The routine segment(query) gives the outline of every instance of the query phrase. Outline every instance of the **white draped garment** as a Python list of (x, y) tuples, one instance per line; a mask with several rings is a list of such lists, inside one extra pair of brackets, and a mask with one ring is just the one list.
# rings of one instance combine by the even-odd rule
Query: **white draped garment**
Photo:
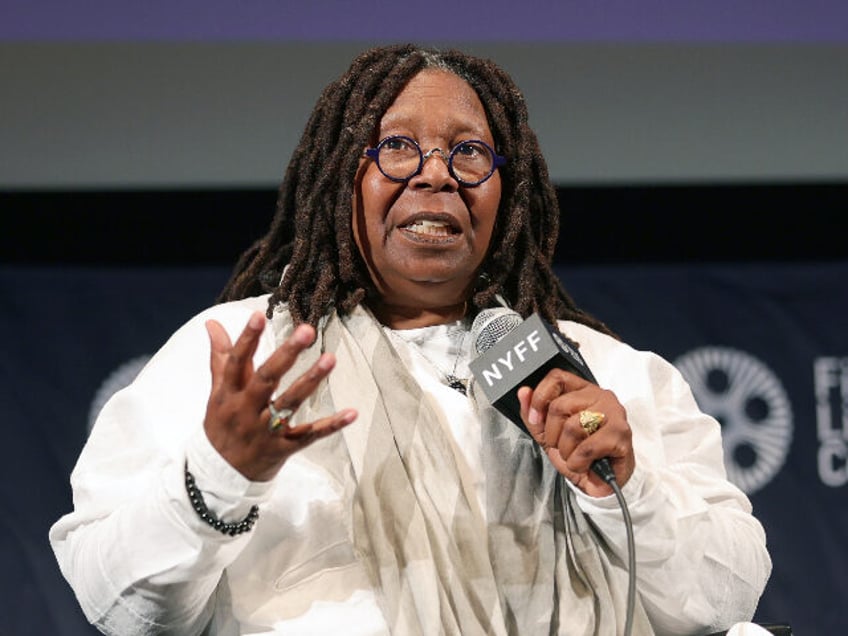
[[(290, 458), (272, 482), (251, 483), (226, 463), (206, 439), (202, 425), (210, 387), (208, 338), (203, 322), (214, 317), (235, 340), (253, 311), (266, 309), (267, 295), (215, 306), (193, 318), (172, 336), (133, 382), (106, 403), (72, 474), (74, 508), (51, 528), (50, 539), (60, 566), (89, 620), (108, 634), (399, 634), (563, 634), (608, 636), (622, 631), (626, 601), (626, 535), (616, 498), (589, 498), (557, 474), (533, 441), (490, 407), (472, 383), (468, 398), (441, 383), (443, 372), (457, 361), (454, 350), (417, 350), (405, 333), (394, 338), (363, 308), (342, 319), (334, 314), (321, 324), (318, 340), (280, 384), (284, 387), (324, 350), (335, 352), (338, 365), (313, 396), (297, 410), (296, 421), (308, 421), (348, 406), (359, 409), (358, 421)], [(771, 570), (764, 533), (745, 495), (725, 479), (718, 422), (698, 410), (687, 384), (670, 363), (573, 322), (560, 322), (560, 329), (576, 343), (601, 386), (613, 390), (628, 412), (637, 466), (623, 490), (635, 528), (638, 598), (634, 634), (701, 634), (750, 619)], [(252, 532), (229, 538), (203, 523), (188, 502), (182, 475), (186, 460), (210, 508), (224, 520), (238, 520), (256, 503), (261, 515)], [(263, 334), (254, 358), (259, 365), (292, 329), (287, 312), (278, 311)], [(434, 340), (446, 334), (432, 327)]]

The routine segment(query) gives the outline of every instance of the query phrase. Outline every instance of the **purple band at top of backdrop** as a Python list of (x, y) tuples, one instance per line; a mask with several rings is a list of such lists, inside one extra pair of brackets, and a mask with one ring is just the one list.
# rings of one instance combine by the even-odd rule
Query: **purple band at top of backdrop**
[(0, 41), (285, 41), (318, 42), (346, 41), (571, 42), (848, 42), (848, 3), (844, 0), (605, 0), (449, 0), (309, 0), (147, 0), (143, 2), (121, 2), (114, 0), (0, 0)]

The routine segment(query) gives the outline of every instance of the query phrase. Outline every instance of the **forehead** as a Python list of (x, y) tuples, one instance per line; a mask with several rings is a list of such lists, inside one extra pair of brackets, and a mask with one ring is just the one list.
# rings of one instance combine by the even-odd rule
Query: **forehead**
[(486, 113), (479, 96), (467, 81), (450, 72), (437, 69), (424, 69), (413, 77), (401, 91), (381, 119), (381, 128), (397, 125), (423, 125), (437, 123), (445, 125), (464, 125), (479, 131), (483, 126), (488, 130)]

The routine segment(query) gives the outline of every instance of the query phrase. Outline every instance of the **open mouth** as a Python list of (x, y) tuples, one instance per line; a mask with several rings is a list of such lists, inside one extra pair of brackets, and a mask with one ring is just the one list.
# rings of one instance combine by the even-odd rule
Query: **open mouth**
[(463, 233), (457, 219), (450, 214), (442, 212), (420, 212), (409, 217), (400, 224), (399, 228), (405, 236), (414, 240), (433, 242), (443, 242), (454, 238)]
[(433, 237), (444, 237), (453, 235), (459, 232), (457, 228), (453, 227), (450, 223), (443, 221), (439, 221), (420, 219), (402, 227), (403, 231), (422, 236)]

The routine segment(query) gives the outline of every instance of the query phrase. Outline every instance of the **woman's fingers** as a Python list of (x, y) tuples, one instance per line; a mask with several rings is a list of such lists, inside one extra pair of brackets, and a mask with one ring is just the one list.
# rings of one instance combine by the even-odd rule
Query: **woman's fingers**
[(303, 401), (313, 393), (321, 381), (325, 378), (335, 366), (336, 360), (334, 355), (330, 353), (324, 353), (319, 358), (305, 373), (298, 378), (273, 400), (272, 404), (275, 410), (286, 412), (285, 417), (291, 417)]
[(329, 417), (323, 418), (314, 423), (311, 428), (311, 436), (310, 443), (328, 436), (336, 432), (355, 421), (358, 415), (357, 410), (348, 408)]
[(210, 341), (210, 369), (212, 381), (212, 391), (213, 393), (219, 390), (224, 380), (224, 371), (232, 344), (226, 331), (220, 323), (214, 320), (208, 320), (205, 324)]
[(635, 463), (626, 411), (613, 393), (568, 372), (555, 370), (547, 375), (534, 390), (528, 387), (521, 388), (518, 395), (522, 418), (532, 436), (540, 445), (559, 472), (589, 494), (595, 495), (608, 494), (609, 487), (590, 470), (593, 462), (602, 457), (610, 458), (620, 484), (624, 484), (632, 473)]
[(265, 316), (260, 312), (256, 311), (250, 317), (245, 327), (234, 344), (230, 348), (223, 370), (223, 383), (233, 389), (241, 389), (249, 379), (252, 368), (252, 359), (258, 345), (259, 338), (265, 326)]
[(529, 416), (533, 416), (535, 411), (537, 418), (544, 420), (549, 407), (553, 401), (565, 395), (570, 395), (584, 388), (597, 386), (572, 373), (558, 369), (554, 369), (541, 380), (533, 392)]
[(583, 390), (594, 385), (574, 374), (556, 369), (547, 374), (539, 383), (535, 389), (523, 388), (519, 391), (519, 401), (522, 417), (533, 438), (545, 448), (557, 446), (563, 430), (564, 421), (570, 414), (569, 405), (580, 399)]
[(256, 437), (255, 443), (250, 447), (243, 447), (238, 455), (234, 455), (234, 461), (227, 460), (247, 478), (254, 481), (267, 481), (275, 476), (288, 458), (318, 440), (337, 432), (355, 420), (358, 413), (353, 409), (346, 409), (312, 422), (300, 424), (294, 427), (281, 427), (272, 431), (266, 430)]
[(325, 417), (313, 422), (300, 424), (291, 428), (284, 427), (272, 433), (290, 442), (296, 443), (299, 449), (303, 448), (314, 442), (338, 431), (354, 421), (358, 415), (356, 409), (345, 409), (331, 416)]
[[(286, 340), (256, 371), (246, 388), (248, 392), (255, 400), (257, 405), (266, 404), (279, 383), (280, 379), (294, 364), (298, 356), (315, 341), (315, 329), (306, 323), (298, 326)], [(290, 393), (291, 386), (284, 392), (290, 395), (291, 401), (298, 404), (309, 395), (335, 364), (335, 358), (330, 354), (323, 354), (319, 359), (296, 383), (300, 383), (300, 389)], [(318, 377), (315, 382), (305, 387), (302, 381), (306, 377)], [(284, 403), (283, 408), (295, 408), (290, 405)]]
[[(266, 323), (264, 315), (258, 311), (253, 313), (235, 343), (231, 344), (230, 338), (221, 324), (213, 320), (207, 321), (206, 326), (210, 339), (210, 362), (213, 390), (225, 387), (232, 391), (247, 390), (248, 394), (255, 396), (255, 402), (259, 411), (266, 402), (278, 384), (281, 376), (293, 365), (298, 355), (314, 342), (315, 334), (314, 328), (309, 325), (299, 325), (288, 339), (254, 372), (253, 367), (253, 357), (258, 346), (259, 339)], [(306, 375), (319, 376), (318, 381), (326, 376), (326, 371), (320, 376), (321, 369), (331, 370), (334, 360), (319, 359), (319, 363)], [(301, 400), (306, 396), (300, 396)]]

